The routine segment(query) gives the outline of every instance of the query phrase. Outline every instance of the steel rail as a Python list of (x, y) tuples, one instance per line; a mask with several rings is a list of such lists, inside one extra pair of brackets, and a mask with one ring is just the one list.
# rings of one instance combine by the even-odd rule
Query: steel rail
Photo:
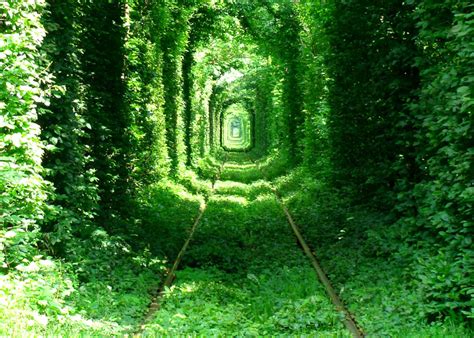
[(320, 281), (323, 285), (336, 310), (343, 315), (343, 322), (348, 331), (352, 334), (353, 337), (360, 338), (365, 337), (365, 334), (361, 328), (357, 323), (353, 315), (349, 311), (344, 304), (335, 290), (327, 276), (310, 248), (304, 239), (300, 230), (285, 204), (281, 195), (271, 182), (265, 178), (265, 174), (262, 168), (256, 164), (258, 169), (259, 169), (266, 180), (270, 185), (270, 187), (282, 209), (286, 217), (288, 222), (294, 233), (302, 249), (311, 262), (312, 265)]
[[(160, 308), (162, 298), (166, 289), (171, 287), (176, 277), (175, 274), (189, 245), (200, 222), (207, 208), (207, 198), (200, 208), (199, 213), (194, 222), (191, 228), (190, 233), (177, 256), (171, 268), (167, 271), (167, 275), (164, 281), (153, 295), (150, 304), (149, 304), (147, 313), (144, 317), (137, 331), (135, 331), (134, 336), (139, 335), (145, 330), (147, 324), (151, 321), (153, 317)], [(215, 183), (219, 180), (223, 170), (226, 159), (224, 159), (219, 168), (212, 182), (211, 195), (215, 190)]]

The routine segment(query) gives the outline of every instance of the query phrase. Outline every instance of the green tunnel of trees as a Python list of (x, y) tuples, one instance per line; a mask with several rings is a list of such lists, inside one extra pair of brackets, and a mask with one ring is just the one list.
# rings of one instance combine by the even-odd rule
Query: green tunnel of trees
[[(268, 164), (269, 180), (300, 171), (306, 180), (323, 182), (320, 189), (306, 193), (312, 210), (321, 210), (318, 225), (341, 223), (356, 239), (357, 246), (365, 247), (366, 255), (397, 261), (422, 295), (425, 312), (419, 315), (428, 320), (450, 317), (463, 322), (472, 320), (474, 252), (472, 248), (474, 188), (473, 95), (474, 70), (473, 45), (474, 26), (473, 5), (470, 1), (295, 1), (127, 0), (95, 1), (73, 0), (7, 0), (0, 3), (0, 274), (15, 274), (40, 257), (51, 257), (81, 270), (81, 259), (107, 241), (109, 253), (88, 260), (108, 260), (122, 246), (133, 251), (148, 250), (149, 260), (165, 251), (150, 235), (161, 226), (154, 214), (161, 212), (152, 188), (164, 181), (187, 185), (193, 177), (212, 178), (210, 167), (226, 158), (242, 156)], [(233, 133), (228, 115), (240, 120), (244, 140), (233, 150), (224, 139)], [(170, 241), (176, 234), (163, 232), (159, 235)], [(319, 245), (320, 237), (314, 236), (313, 245)]]

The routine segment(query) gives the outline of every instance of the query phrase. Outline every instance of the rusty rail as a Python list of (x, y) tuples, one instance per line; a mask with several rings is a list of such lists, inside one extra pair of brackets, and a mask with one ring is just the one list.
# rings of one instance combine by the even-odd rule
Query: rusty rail
[[(275, 195), (286, 217), (288, 222), (292, 229), (302, 249), (311, 262), (312, 265), (320, 281), (323, 285), (330, 299), (338, 312), (342, 314), (344, 318), (343, 321), (346, 328), (351, 333), (353, 337), (359, 338), (366, 337), (363, 331), (357, 323), (353, 316), (346, 307), (335, 290), (327, 276), (313, 253), (302, 236), (302, 234), (285, 204), (281, 195), (275, 187), (267, 180), (270, 184), (271, 189)], [(258, 169), (261, 171), (263, 176), (265, 177), (264, 171), (256, 164)]]
[[(144, 331), (146, 324), (148, 324), (159, 309), (162, 298), (165, 290), (171, 287), (176, 277), (175, 273), (178, 268), (187, 249), (202, 218), (207, 207), (207, 200), (201, 205), (199, 213), (194, 222), (191, 228), (190, 233), (177, 256), (171, 268), (167, 272), (166, 278), (157, 291), (153, 294), (151, 302), (148, 308), (148, 311), (140, 325), (138, 330), (133, 335), (138, 335)], [(215, 184), (220, 178), (226, 159), (224, 159), (217, 172), (212, 182), (211, 194), (215, 189)]]

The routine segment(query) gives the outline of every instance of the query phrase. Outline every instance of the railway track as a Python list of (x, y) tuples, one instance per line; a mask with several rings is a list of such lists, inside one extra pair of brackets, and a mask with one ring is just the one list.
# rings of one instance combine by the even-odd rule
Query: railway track
[[(341, 314), (343, 324), (353, 337), (364, 337), (365, 335), (363, 331), (356, 322), (353, 316), (348, 310), (338, 295), (312, 251), (304, 239), (299, 228), (285, 204), (281, 195), (275, 187), (270, 182), (270, 188), (286, 217), (286, 219), (303, 251), (310, 261), (315, 272), (334, 306), (336, 311)], [(164, 293), (167, 288), (171, 287), (175, 279), (175, 274), (190, 244), (207, 208), (209, 199), (215, 193), (216, 182), (220, 179), (225, 164), (225, 160), (219, 168), (212, 182), (211, 193), (201, 207), (198, 215), (195, 219), (191, 228), (189, 235), (177, 256), (172, 266), (167, 272), (165, 280), (157, 290), (153, 296), (147, 312), (139, 328), (135, 331), (134, 335), (139, 335), (145, 331), (146, 325), (152, 321), (160, 306)], [(264, 178), (265, 172), (257, 165)]]

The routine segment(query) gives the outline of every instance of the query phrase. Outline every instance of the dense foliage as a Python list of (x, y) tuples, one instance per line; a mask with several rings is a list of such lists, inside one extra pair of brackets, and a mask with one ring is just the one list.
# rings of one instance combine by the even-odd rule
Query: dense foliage
[[(146, 312), (150, 291), (157, 288), (165, 268), (177, 254), (198, 212), (208, 203), (207, 214), (184, 262), (189, 268), (178, 273), (179, 285), (166, 293), (165, 306), (145, 332), (197, 334), (311, 334), (316, 328), (331, 335), (342, 332), (319, 287), (303, 288), (309, 276), (265, 180), (276, 184), (307, 238), (353, 312), (370, 334), (413, 334), (418, 326), (423, 334), (467, 335), (473, 318), (474, 140), (472, 112), (474, 79), (474, 5), (467, 1), (309, 1), (121, 0), (99, 1), (67, 0), (0, 1), (0, 335), (51, 334), (122, 334), (136, 330)], [(202, 321), (196, 307), (222, 315)], [(323, 313), (316, 324), (303, 314), (303, 310)], [(235, 326), (227, 318), (238, 315), (243, 325)], [(244, 304), (251, 304), (251, 312), (244, 311)]]
[(0, 81), (0, 106), (2, 113), (0, 120), (1, 135), (0, 148), (0, 217), (1, 233), (0, 250), (0, 263), (3, 270), (13, 268), (25, 258), (32, 255), (31, 246), (38, 241), (38, 225), (45, 217), (47, 196), (49, 189), (43, 176), (44, 170), (40, 162), (45, 148), (40, 141), (40, 127), (37, 123), (39, 105), (48, 103), (48, 92), (43, 89), (52, 84), (44, 55), (39, 49), (46, 32), (40, 21), (45, 3), (37, 2), (19, 3), (15, 1), (1, 3), (2, 16), (0, 58), (2, 72)]
[(472, 277), (468, 274), (473, 262), (471, 244), (473, 211), (472, 206), (472, 92), (472, 61), (467, 55), (467, 41), (472, 41), (472, 6), (467, 2), (446, 2), (441, 5), (428, 2), (407, 3), (390, 2), (380, 5), (349, 1), (332, 6), (326, 11), (331, 19), (325, 24), (326, 38), (322, 55), (324, 68), (327, 73), (327, 92), (323, 96), (329, 110), (327, 117), (327, 133), (332, 183), (350, 196), (352, 204), (369, 204), (390, 217), (391, 226), (375, 230), (374, 239), (380, 243), (381, 251), (402, 254), (410, 266), (410, 274), (419, 279), (432, 315), (454, 313), (463, 316), (472, 316)]

